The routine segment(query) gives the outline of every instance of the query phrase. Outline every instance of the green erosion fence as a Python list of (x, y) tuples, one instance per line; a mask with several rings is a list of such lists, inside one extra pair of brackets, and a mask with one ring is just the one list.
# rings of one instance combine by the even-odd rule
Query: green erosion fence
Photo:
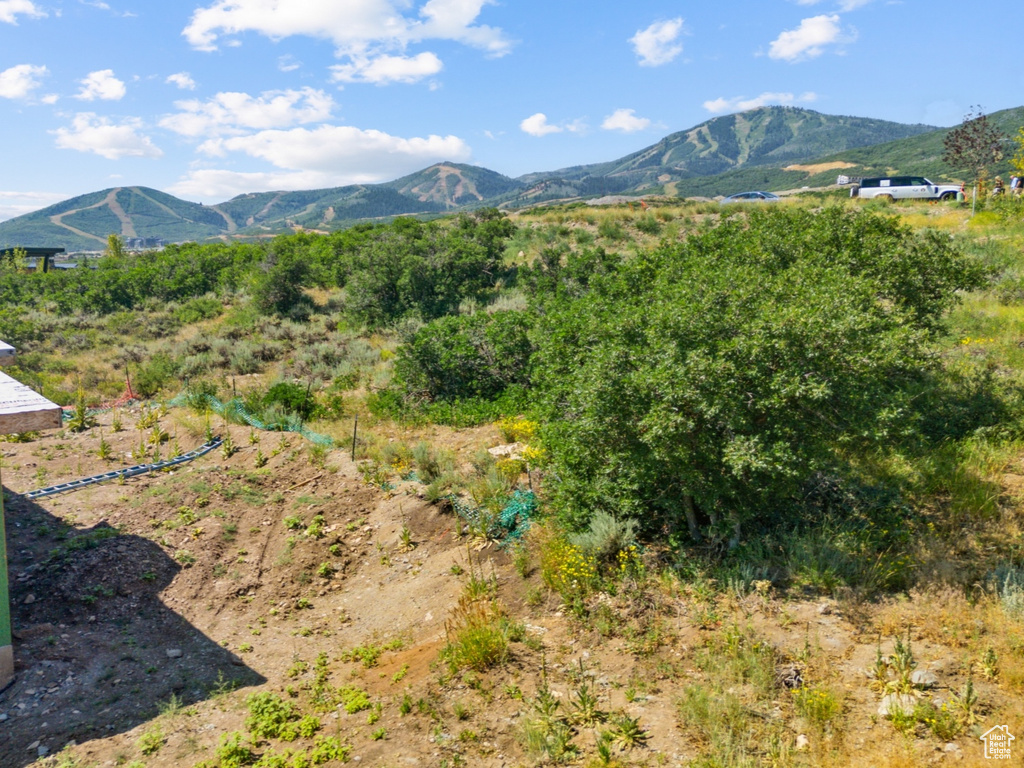
[(226, 403), (209, 394), (191, 393), (182, 393), (166, 403), (167, 407), (189, 407), (199, 410), (208, 409), (228, 420), (237, 423), (244, 423), (258, 430), (291, 432), (296, 433), (315, 444), (325, 446), (335, 446), (335, 439), (318, 433), (306, 428), (299, 416), (289, 415), (272, 422), (267, 422), (251, 413), (239, 398), (234, 398)]

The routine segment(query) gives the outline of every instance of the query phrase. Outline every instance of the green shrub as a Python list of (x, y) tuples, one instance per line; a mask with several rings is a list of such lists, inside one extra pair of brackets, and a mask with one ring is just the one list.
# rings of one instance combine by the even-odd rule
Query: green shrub
[(366, 691), (354, 686), (344, 686), (338, 690), (338, 694), (343, 707), (348, 714), (353, 714), (371, 708), (371, 702)]
[(598, 235), (604, 239), (617, 242), (626, 238), (626, 230), (619, 221), (607, 217), (602, 219), (598, 226)]
[(777, 523), (779, 502), (796, 498), (801, 483), (815, 471), (841, 463), (844, 449), (889, 444), (894, 433), (906, 433), (913, 385), (933, 364), (926, 343), (938, 330), (941, 316), (958, 301), (957, 290), (978, 287), (983, 273), (945, 237), (917, 235), (891, 219), (834, 209), (817, 212), (765, 210), (611, 267), (611, 273), (591, 279), (590, 289), (570, 300), (549, 300), (534, 335), (540, 345), (531, 365), (546, 425), (542, 437), (550, 456), (555, 502), (569, 526), (578, 528), (599, 508), (657, 529), (687, 527), (693, 539), (708, 537), (737, 546), (746, 522)]
[(167, 739), (159, 726), (153, 726), (142, 734), (138, 742), (139, 749), (142, 754), (148, 756), (156, 754), (161, 748)]
[(509, 632), (512, 625), (499, 604), (492, 599), (473, 599), (467, 595), (463, 595), (446, 624), (447, 643), (440, 655), (452, 672), (465, 669), (483, 671), (506, 661), (509, 653)]
[(649, 235), (656, 235), (660, 233), (662, 228), (661, 222), (651, 214), (647, 214), (638, 218), (635, 223), (636, 230)]
[(348, 310), (358, 321), (377, 326), (405, 317), (416, 316), (424, 320), (430, 320), (456, 311), (463, 300), (482, 298), (504, 273), (502, 258), (505, 242), (516, 229), (510, 220), (494, 209), (483, 209), (472, 214), (459, 216), (451, 228), (432, 223), (425, 224), (410, 217), (400, 217), (388, 227), (373, 232), (349, 257), (349, 272), (347, 276)]
[(795, 691), (793, 699), (796, 710), (808, 723), (819, 729), (823, 729), (839, 716), (842, 711), (842, 701), (832, 690), (818, 686), (806, 686)]
[(263, 369), (263, 364), (257, 357), (252, 345), (246, 342), (240, 342), (232, 351), (230, 355), (229, 368), (231, 372), (240, 375), (246, 375), (256, 373)]
[(1024, 568), (1005, 567), (997, 570), (994, 576), (995, 587), (1004, 613), (1010, 618), (1017, 620), (1024, 619)]
[(301, 385), (293, 382), (282, 381), (271, 386), (262, 399), (262, 408), (270, 408), (276, 405), (289, 413), (294, 414), (305, 421), (313, 416), (316, 406), (316, 401), (314, 395)]
[(175, 317), (181, 324), (190, 324), (217, 317), (222, 314), (224, 310), (223, 303), (218, 299), (211, 297), (203, 297), (190, 300), (173, 312)]
[(452, 472), (456, 467), (456, 457), (452, 451), (444, 449), (439, 450), (429, 443), (421, 442), (414, 447), (412, 453), (418, 477), (421, 482), (429, 484), (442, 477), (445, 473)]
[(249, 714), (245, 721), (246, 727), (255, 738), (274, 738), (292, 742), (299, 736), (298, 723), (300, 715), (294, 705), (269, 692), (261, 692), (250, 695), (246, 700)]
[(592, 516), (586, 530), (570, 537), (570, 541), (599, 562), (605, 565), (614, 564), (619, 552), (637, 544), (636, 533), (637, 523), (633, 520), (619, 520), (607, 511), (597, 510)]
[(221, 735), (220, 743), (215, 752), (215, 768), (240, 768), (254, 763), (257, 759), (251, 748), (242, 741), (243, 737), (239, 731)]
[(525, 385), (529, 380), (529, 362), (533, 347), (528, 337), (530, 319), (526, 312), (503, 311), (492, 314), (446, 317), (427, 324), (399, 349), (395, 367), (395, 376), (409, 398), (451, 401), (468, 398), (493, 399), (511, 385)]
[(151, 398), (158, 394), (160, 390), (167, 386), (177, 374), (177, 367), (174, 361), (167, 355), (163, 353), (157, 353), (132, 371), (132, 384), (135, 392), (144, 398)]

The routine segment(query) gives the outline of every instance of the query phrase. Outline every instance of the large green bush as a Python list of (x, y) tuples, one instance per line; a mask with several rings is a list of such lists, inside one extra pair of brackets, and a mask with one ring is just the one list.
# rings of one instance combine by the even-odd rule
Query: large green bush
[(502, 311), (491, 314), (481, 313), (470, 316), (450, 316), (427, 323), (399, 350), (395, 366), (396, 381), (408, 399), (432, 401), (437, 400), (451, 401), (469, 398), (493, 399), (513, 385), (525, 385), (529, 382), (531, 356), (533, 347), (528, 335), (532, 319), (527, 313), (519, 311)]
[(474, 216), (460, 216), (453, 227), (436, 223), (424, 224), (413, 219), (400, 219), (365, 241), (349, 256), (348, 291), (348, 310), (360, 321), (377, 327), (409, 315), (429, 320), (454, 312), (464, 299), (480, 297), (497, 283), (503, 272), (501, 261), (504, 240), (514, 231), (514, 226), (503, 216), (483, 210)]
[(776, 519), (781, 506), (813, 471), (834, 466), (844, 453), (888, 440), (911, 426), (908, 389), (930, 366), (928, 343), (960, 289), (979, 285), (982, 273), (943, 237), (916, 234), (887, 218), (832, 209), (819, 214), (782, 210), (759, 213), (630, 260), (591, 281), (586, 293), (547, 304), (538, 328), (535, 376), (549, 423), (543, 440), (551, 453), (556, 501), (569, 522), (580, 525), (597, 509), (636, 519), (649, 529), (688, 529), (692, 537), (737, 538), (743, 521)]

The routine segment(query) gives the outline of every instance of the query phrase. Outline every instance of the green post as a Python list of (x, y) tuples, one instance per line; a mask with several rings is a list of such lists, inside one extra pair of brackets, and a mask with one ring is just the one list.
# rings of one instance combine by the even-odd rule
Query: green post
[(2, 477), (0, 477), (0, 690), (4, 690), (14, 677), (14, 660), (12, 643), (6, 544), (5, 515), (3, 505), (3, 496)]

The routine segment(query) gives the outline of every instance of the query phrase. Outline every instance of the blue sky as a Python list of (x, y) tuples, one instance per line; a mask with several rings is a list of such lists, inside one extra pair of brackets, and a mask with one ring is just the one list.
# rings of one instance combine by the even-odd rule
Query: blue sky
[(144, 185), (194, 201), (219, 202), (244, 192), (328, 187), (390, 180), (443, 160), (477, 164), (511, 176), (616, 158), (712, 117), (766, 104), (790, 104), (829, 113), (952, 126), (976, 103), (989, 112), (1024, 104), (1024, 5), (1017, 0), (987, 0), (972, 4), (942, 0), (754, 0), (630, 3), (563, 0), (0, 0), (0, 131), (3, 159), (0, 175), (0, 220), (73, 196), (114, 186)]

